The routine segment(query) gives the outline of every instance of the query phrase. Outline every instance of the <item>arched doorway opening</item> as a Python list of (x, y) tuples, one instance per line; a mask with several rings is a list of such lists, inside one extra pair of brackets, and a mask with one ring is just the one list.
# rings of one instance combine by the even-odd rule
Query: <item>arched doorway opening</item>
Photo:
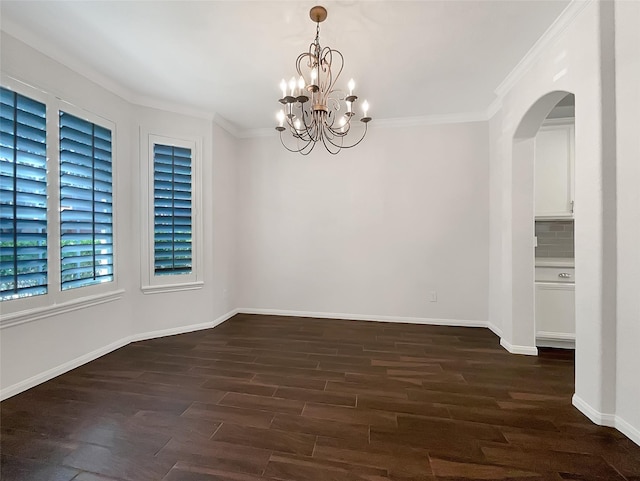
[(565, 91), (555, 91), (547, 94), (536, 101), (524, 115), (514, 133), (512, 147), (512, 154), (511, 245), (511, 296), (512, 321), (511, 332), (511, 343), (520, 347), (520, 353), (537, 354), (536, 341), (535, 312), (535, 235), (534, 224), (535, 210), (534, 195), (535, 183), (534, 179), (535, 145), (535, 138), (543, 123), (549, 114), (560, 101), (573, 93)]

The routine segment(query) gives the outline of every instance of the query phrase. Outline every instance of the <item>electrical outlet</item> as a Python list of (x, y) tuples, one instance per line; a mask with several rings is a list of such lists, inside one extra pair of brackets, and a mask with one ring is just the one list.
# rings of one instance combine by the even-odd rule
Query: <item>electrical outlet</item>
[(430, 302), (437, 302), (437, 291), (431, 291), (430, 294)]

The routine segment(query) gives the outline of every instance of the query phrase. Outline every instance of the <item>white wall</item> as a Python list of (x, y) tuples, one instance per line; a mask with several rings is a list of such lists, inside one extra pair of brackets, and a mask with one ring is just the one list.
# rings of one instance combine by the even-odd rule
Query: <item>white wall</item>
[[(616, 302), (616, 285), (625, 283), (626, 295), (637, 299), (638, 263), (625, 264), (631, 252), (637, 256), (638, 233), (637, 227), (638, 203), (627, 206), (632, 192), (637, 196), (637, 90), (638, 86), (636, 17), (618, 19), (618, 67), (622, 69), (618, 79), (618, 109), (622, 100), (625, 105), (619, 113), (618, 122), (625, 121), (625, 140), (618, 138), (618, 147), (625, 158), (616, 163), (613, 2), (587, 2), (578, 5), (585, 8), (544, 48), (526, 60), (526, 66), (509, 86), (500, 109), (491, 123), (491, 186), (498, 186), (502, 195), (491, 196), (491, 291), (490, 296), (491, 320), (501, 325), (506, 345), (523, 351), (535, 349), (532, 302), (533, 294), (533, 155), (526, 142), (514, 141), (515, 132), (531, 127), (519, 125), (522, 119), (542, 121), (545, 114), (527, 111), (534, 105), (538, 108), (545, 102), (537, 102), (551, 92), (574, 92), (576, 100), (576, 202), (575, 206), (576, 288), (576, 392), (573, 402), (595, 422), (617, 426), (638, 442), (638, 406), (640, 402), (637, 380), (629, 382), (640, 364), (637, 352), (630, 345), (637, 336), (638, 308), (632, 301)], [(620, 168), (625, 169), (626, 184), (616, 185), (616, 168), (621, 181)], [(615, 2), (616, 8), (634, 10), (625, 2)], [(624, 273), (617, 277), (616, 266), (624, 265)], [(616, 324), (617, 309), (625, 314)], [(616, 261), (617, 254), (625, 256), (625, 260)], [(627, 188), (625, 197), (619, 188)]]
[(637, 371), (640, 366), (640, 350), (638, 346), (640, 338), (640, 143), (637, 136), (640, 131), (640, 31), (640, 2), (616, 2), (615, 16), (616, 34), (616, 97), (617, 155), (618, 259), (617, 362), (616, 397), (616, 414), (626, 425), (626, 432), (635, 432), (634, 440), (640, 444), (640, 376)]
[[(491, 239), (501, 247), (492, 247), (492, 264), (490, 270), (493, 276), (491, 297), (492, 315), (499, 318), (506, 343), (519, 349), (535, 349), (535, 332), (533, 328), (533, 302), (515, 302), (533, 295), (533, 159), (525, 166), (520, 159), (514, 159), (514, 136), (521, 121), (531, 106), (549, 92), (564, 91), (576, 93), (576, 234), (577, 362), (576, 391), (598, 410), (602, 409), (602, 389), (601, 356), (605, 354), (600, 344), (603, 306), (602, 267), (602, 176), (601, 161), (602, 143), (600, 63), (599, 50), (600, 11), (598, 3), (592, 2), (538, 55), (530, 59), (528, 67), (506, 93), (500, 110), (492, 122), (492, 156), (491, 160), (492, 186), (498, 186), (502, 195), (492, 197), (491, 214)], [(526, 143), (519, 143), (515, 153), (527, 154)], [(527, 200), (522, 198), (523, 192), (531, 194)]]
[[(210, 120), (191, 117), (135, 106), (48, 57), (3, 33), (2, 38), (2, 70), (4, 74), (45, 91), (110, 120), (116, 124), (116, 142), (114, 159), (116, 208), (115, 219), (118, 289), (125, 290), (120, 298), (106, 303), (3, 328), (0, 332), (0, 392), (2, 398), (12, 395), (135, 339), (185, 330), (186, 326), (216, 322), (233, 311), (235, 290), (234, 257), (235, 222), (234, 217), (236, 140)], [(161, 133), (178, 135), (185, 132), (201, 138), (204, 146), (203, 173), (204, 266), (205, 270), (203, 289), (159, 295), (144, 295), (141, 291), (141, 217), (139, 139), (140, 127)]]
[[(119, 274), (119, 287), (126, 292), (121, 299), (96, 306), (5, 328), (0, 331), (1, 362), (0, 379), (3, 392), (32, 378), (114, 343), (129, 335), (132, 329), (132, 310), (135, 285), (133, 277)], [(121, 206), (130, 205), (132, 200), (131, 165), (130, 147), (133, 141), (129, 126), (132, 110), (128, 103), (119, 97), (82, 78), (74, 72), (7, 35), (3, 34), (1, 40), (2, 72), (40, 89), (56, 95), (78, 106), (108, 119), (116, 124), (115, 169), (117, 177), (114, 181), (115, 194)], [(136, 253), (121, 247), (132, 244), (130, 210), (124, 209), (116, 214), (114, 229), (116, 234), (116, 267), (119, 272), (136, 261)]]
[[(238, 202), (239, 276), (243, 280), (238, 300), (240, 309), (288, 311), (375, 319), (400, 318), (486, 322), (488, 307), (488, 236), (489, 170), (488, 123), (479, 123), (374, 128), (357, 148), (332, 157), (319, 147), (307, 157), (285, 151), (276, 137), (249, 139), (243, 142), (238, 175)], [(437, 302), (430, 302), (430, 291), (437, 291)]]

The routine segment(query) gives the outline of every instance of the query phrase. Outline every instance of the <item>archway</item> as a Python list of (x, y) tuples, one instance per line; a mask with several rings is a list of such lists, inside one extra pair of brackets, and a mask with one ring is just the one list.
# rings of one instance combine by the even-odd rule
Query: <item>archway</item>
[[(576, 94), (575, 117), (575, 201), (575, 270), (576, 274), (575, 295), (576, 320), (575, 389), (573, 404), (596, 423), (610, 425), (614, 422), (616, 366), (616, 280), (615, 177), (615, 140), (611, 135), (609, 124), (601, 124), (597, 115), (587, 115), (600, 112), (591, 99), (582, 99)], [(534, 189), (534, 174), (535, 136), (548, 114), (561, 99), (572, 92), (559, 90), (547, 93), (534, 102), (523, 116), (513, 134), (511, 149), (510, 203), (504, 206), (509, 216), (505, 254), (506, 313), (510, 314), (503, 344), (512, 352), (537, 355), (535, 326)]]
[(511, 240), (512, 251), (511, 276), (512, 285), (511, 314), (512, 323), (511, 340), (512, 345), (519, 346), (519, 352), (525, 354), (537, 354), (535, 334), (535, 290), (534, 281), (535, 277), (534, 240), (534, 172), (535, 138), (543, 122), (557, 103), (572, 92), (555, 91), (547, 94), (536, 101), (524, 115), (514, 133), (512, 145), (512, 191), (511, 214), (512, 223)]

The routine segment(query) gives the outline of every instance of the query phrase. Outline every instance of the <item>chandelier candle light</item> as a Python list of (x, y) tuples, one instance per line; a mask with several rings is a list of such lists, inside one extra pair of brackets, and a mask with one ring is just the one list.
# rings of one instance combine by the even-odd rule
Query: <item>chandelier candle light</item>
[[(310, 44), (309, 51), (299, 55), (296, 61), (296, 67), (298, 78), (292, 77), (288, 83), (283, 79), (279, 85), (283, 95), (279, 101), (284, 107), (276, 114), (279, 124), (276, 128), (280, 135), (281, 142), (287, 150), (305, 155), (309, 154), (320, 140), (331, 154), (336, 154), (343, 148), (350, 148), (359, 144), (364, 138), (367, 132), (367, 124), (372, 119), (368, 115), (369, 105), (366, 99), (361, 105), (363, 116), (360, 120), (365, 128), (358, 140), (345, 145), (344, 139), (350, 132), (352, 119), (355, 115), (354, 106), (358, 98), (354, 93), (355, 83), (352, 78), (348, 83), (348, 95), (334, 87), (343, 69), (344, 58), (340, 51), (327, 47), (321, 47), (319, 41), (320, 23), (327, 18), (327, 10), (321, 6), (315, 6), (310, 11), (310, 18), (317, 24), (315, 41)], [(288, 130), (296, 142), (296, 147), (290, 147), (284, 142), (283, 133)]]

